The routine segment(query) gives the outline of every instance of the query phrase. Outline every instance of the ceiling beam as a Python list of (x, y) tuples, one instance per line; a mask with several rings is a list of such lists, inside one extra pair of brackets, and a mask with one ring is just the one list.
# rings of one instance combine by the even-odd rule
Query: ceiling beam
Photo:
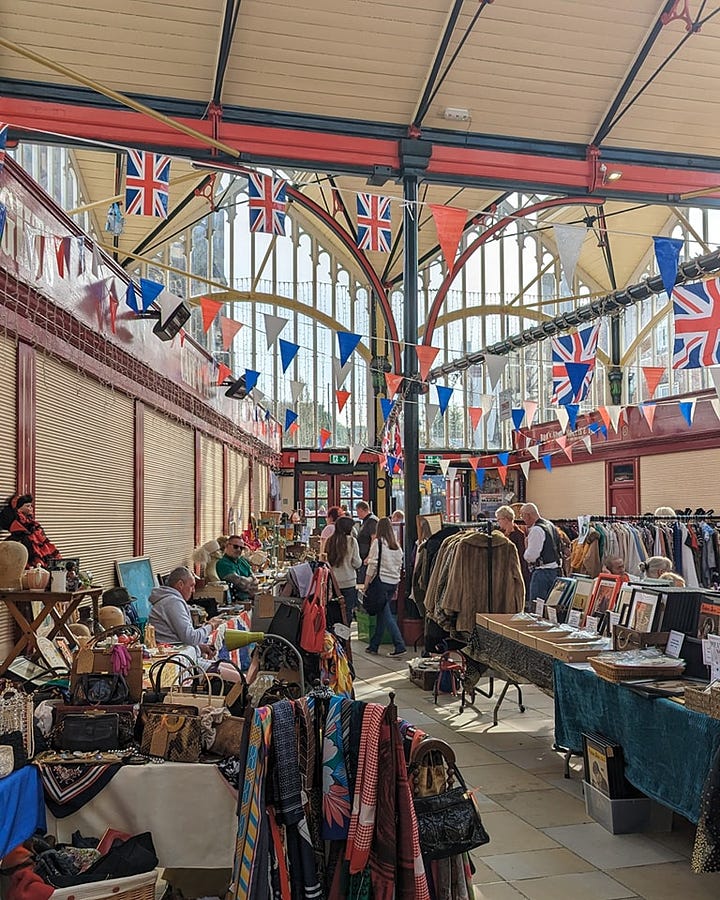
[(423, 119), (429, 108), (435, 84), (462, 8), (464, 0), (455, 0), (450, 10), (429, 72), (427, 76), (423, 91), (412, 120), (413, 125), (420, 129)]
[(222, 104), (222, 94), (227, 66), (240, 8), (241, 0), (226, 0), (225, 11), (220, 41), (213, 91), (211, 101), (216, 108)]

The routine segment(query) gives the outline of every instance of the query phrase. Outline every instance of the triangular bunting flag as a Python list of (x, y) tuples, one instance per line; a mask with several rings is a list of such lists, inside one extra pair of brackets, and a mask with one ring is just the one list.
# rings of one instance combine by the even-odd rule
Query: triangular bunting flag
[(298, 432), (299, 430), (299, 424), (298, 422), (294, 422), (289, 426), (288, 431), (288, 432), (291, 436)]
[(559, 255), (563, 274), (567, 286), (572, 292), (573, 288), (575, 271), (584, 241), (588, 230), (586, 226), (559, 224), (554, 224), (553, 228), (555, 240)]
[(469, 457), (469, 462), (473, 470), (477, 472), (481, 459), (480, 457)]
[(135, 313), (140, 313), (141, 309), (138, 303), (134, 282), (130, 281), (127, 287), (125, 301), (128, 307)]
[(643, 403), (639, 407), (651, 431), (653, 431), (654, 421), (656, 413), (656, 404), (652, 403)]
[(520, 467), (527, 482), (529, 477), (531, 462), (526, 460), (520, 463)]
[(98, 276), (102, 265), (102, 260), (100, 248), (97, 244), (93, 242), (92, 247), (92, 254), (91, 269), (93, 276)]
[(439, 466), (443, 475), (447, 477), (447, 473), (450, 466), (450, 460), (445, 459), (441, 458), (439, 462)]
[(546, 454), (542, 456), (542, 462), (549, 473), (552, 469), (552, 459), (550, 454)]
[(444, 256), (449, 272), (453, 272), (457, 249), (468, 218), (468, 210), (434, 204), (430, 204), (431, 211), (435, 222), (438, 240)]
[(439, 413), (440, 409), (439, 404), (428, 403), (426, 407), (426, 417), (427, 425), (428, 429), (431, 429)]
[(216, 383), (216, 385), (220, 386), (232, 375), (231, 369), (227, 365), (223, 363), (218, 363), (218, 373)]
[(515, 430), (519, 430), (525, 416), (525, 410), (522, 408), (512, 408), (511, 413), (513, 424)]
[(439, 407), (441, 415), (444, 415), (448, 407), (449, 401), (453, 392), (453, 388), (441, 385), (436, 385), (437, 394)]
[(486, 470), (484, 467), (478, 467), (475, 471), (477, 482), (478, 489), (481, 489), (483, 485), (485, 480)]
[(389, 373), (385, 373), (385, 378), (388, 391), (388, 396), (391, 397), (395, 395), (399, 390), (403, 381), (403, 375)]
[(351, 461), (353, 465), (357, 464), (361, 456), (364, 449), (364, 444), (354, 444), (351, 448)]
[(592, 454), (593, 450), (592, 449), (592, 439), (590, 435), (586, 435), (582, 439), (588, 453)]
[(253, 370), (245, 369), (244, 375), (245, 381), (245, 389), (247, 393), (250, 393), (255, 387), (259, 378), (260, 372)]
[(421, 380), (426, 379), (431, 367), (439, 352), (439, 348), (419, 344), (415, 347), (419, 365), (419, 372)]
[(151, 305), (162, 292), (165, 289), (163, 284), (148, 279), (140, 278), (140, 285), (142, 300), (142, 307), (143, 311), (148, 310)]
[(597, 411), (601, 418), (604, 424), (606, 429), (610, 426), (611, 418), (607, 408), (603, 406), (599, 406)]
[(383, 421), (386, 423), (393, 409), (395, 404), (394, 400), (385, 398), (381, 398), (380, 400), (383, 417)]
[(264, 312), (264, 320), (267, 343), (267, 349), (270, 349), (289, 320), (283, 317)]
[(242, 323), (227, 317), (223, 316), (220, 320), (222, 340), (222, 347), (224, 351), (230, 351), (235, 336), (243, 326)]
[(480, 423), (481, 418), (483, 414), (483, 409), (480, 407), (469, 407), (468, 411), (470, 418), (471, 427), (473, 431), (477, 430)]
[(503, 466), (508, 467), (510, 453), (505, 451), (506, 452), (499, 452), (496, 454), (498, 459)]
[(291, 425), (296, 422), (298, 418), (298, 414), (294, 411), (290, 409), (285, 409), (285, 431), (288, 431)]
[(556, 410), (556, 415), (558, 420), (560, 424), (561, 431), (565, 432), (567, 428), (569, 420), (569, 415), (565, 406), (558, 406)]
[(112, 291), (109, 294), (109, 306), (111, 330), (113, 334), (117, 334), (117, 315), (119, 304), (119, 302)]
[(648, 392), (648, 399), (653, 400), (656, 390), (665, 375), (665, 366), (642, 366), (641, 368)]
[(340, 390), (336, 390), (336, 398), (338, 406), (338, 411), (342, 412), (350, 395), (350, 391)]
[(565, 367), (572, 390), (572, 394), (568, 393), (562, 398), (571, 401), (582, 396), (583, 389), (586, 376), (591, 367), (589, 363), (583, 362), (566, 362)]
[(69, 247), (68, 239), (54, 236), (56, 262), (57, 266), (57, 270), (59, 277), (64, 279), (65, 275), (67, 258)]
[(320, 449), (322, 450), (328, 442), (333, 432), (321, 427), (319, 436), (320, 440)]
[(452, 466), (447, 470), (446, 476), (450, 481), (454, 481), (457, 476), (457, 468)]
[(280, 339), (279, 344), (282, 366), (283, 372), (286, 372), (299, 350), (299, 345), (295, 343)]
[(714, 398), (711, 401), (712, 408), (715, 413), (719, 421), (720, 419), (720, 399)]
[(348, 332), (337, 332), (340, 355), (340, 365), (344, 366), (355, 349), (358, 345), (361, 339), (361, 335)]
[(508, 466), (502, 465), (497, 467), (498, 474), (502, 484), (504, 487), (506, 484)]
[(539, 458), (539, 445), (532, 445), (527, 448), (528, 452), (532, 455), (535, 461), (537, 462)]
[(418, 465), (418, 475), (419, 479), (422, 479), (425, 471), (426, 465), (425, 461), (420, 461)]
[(710, 375), (717, 395), (720, 399), (720, 367), (711, 366), (709, 369)]
[(484, 415), (488, 415), (492, 409), (494, 402), (494, 394), (480, 394), (480, 404)]
[(291, 379), (290, 384), (291, 396), (293, 404), (296, 404), (301, 397), (305, 386), (305, 383), (301, 381), (292, 381)]
[(210, 297), (204, 296), (200, 298), (200, 303), (202, 312), (203, 330), (207, 334), (213, 322), (223, 305), (221, 301), (214, 300)]
[(612, 424), (612, 426), (617, 434), (618, 429), (619, 421), (621, 413), (623, 408), (618, 405), (611, 405), (606, 408)]
[(397, 458), (392, 455), (388, 455), (386, 459), (386, 468), (389, 474), (393, 474), (395, 470), (397, 463)]
[(333, 367), (333, 373), (335, 386), (336, 390), (341, 388), (352, 370), (352, 363), (350, 360), (343, 366), (338, 358), (333, 357), (332, 361)]
[(566, 435), (558, 435), (555, 439), (557, 445), (563, 449), (566, 447), (568, 439)]
[(694, 399), (689, 401), (680, 401), (678, 404), (680, 411), (686, 421), (688, 427), (692, 427), (696, 405), (696, 400)]
[(571, 431), (575, 431), (579, 409), (579, 404), (566, 404), (565, 406), (568, 416), (569, 427)]
[(570, 462), (573, 462), (573, 445), (565, 444), (562, 448), (566, 456)]
[(492, 391), (494, 390), (508, 363), (508, 358), (505, 356), (485, 354), (484, 361), (487, 375), (489, 379)]
[(526, 418), (527, 427), (531, 427), (538, 407), (538, 403), (534, 401), (525, 401), (523, 404), (523, 408), (525, 412)]
[(684, 244), (683, 239), (655, 236), (653, 238), (656, 261), (668, 299), (672, 300), (672, 292), (675, 285), (678, 270), (679, 256)]

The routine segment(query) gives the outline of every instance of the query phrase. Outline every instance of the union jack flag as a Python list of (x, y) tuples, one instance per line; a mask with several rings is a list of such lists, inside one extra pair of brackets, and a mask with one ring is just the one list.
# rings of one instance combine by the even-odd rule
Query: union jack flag
[(8, 125), (0, 122), (0, 171), (3, 168), (5, 160), (5, 152), (7, 139), (8, 129)]
[(366, 193), (357, 193), (357, 202), (358, 234), (357, 242), (360, 249), (389, 253), (391, 248), (391, 215), (390, 198)]
[(139, 215), (166, 218), (168, 211), (168, 191), (170, 171), (170, 157), (155, 153), (133, 150), (128, 150), (125, 201), (127, 215)]
[(285, 217), (287, 204), (286, 183), (283, 179), (275, 178), (265, 175), (252, 173), (248, 176), (250, 232), (261, 232), (281, 235), (285, 235)]
[[(552, 350), (553, 395), (551, 401), (562, 405), (578, 403), (585, 399), (594, 375), (597, 346), (600, 327), (600, 322), (574, 333), (553, 338), (551, 342)], [(579, 391), (575, 393), (566, 368), (567, 363), (587, 364), (589, 367)]]
[(720, 279), (714, 279), (709, 281), (675, 287), (672, 293), (674, 320), (674, 328), (673, 369), (697, 368), (720, 365)]

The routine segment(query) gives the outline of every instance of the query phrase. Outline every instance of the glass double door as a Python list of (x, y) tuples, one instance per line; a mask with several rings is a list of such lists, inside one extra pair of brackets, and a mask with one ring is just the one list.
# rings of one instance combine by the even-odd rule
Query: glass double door
[(341, 474), (321, 473), (303, 473), (298, 476), (298, 491), (297, 506), (303, 510), (307, 524), (311, 532), (319, 525), (324, 527), (324, 520), (330, 506), (346, 506), (350, 514), (355, 518), (357, 503), (363, 500), (369, 502), (369, 473), (345, 473)]

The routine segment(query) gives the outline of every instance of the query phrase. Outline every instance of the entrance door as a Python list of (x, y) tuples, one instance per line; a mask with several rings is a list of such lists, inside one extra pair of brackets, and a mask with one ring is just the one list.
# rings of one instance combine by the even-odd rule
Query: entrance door
[(356, 504), (362, 500), (369, 501), (369, 473), (354, 473), (349, 475), (339, 475), (331, 476), (335, 483), (336, 493), (337, 499), (335, 505), (347, 506), (350, 513), (354, 518), (356, 515)]
[(637, 459), (607, 462), (607, 476), (608, 492), (607, 511), (609, 515), (626, 516), (638, 515), (639, 493), (638, 472)]
[(330, 506), (347, 506), (351, 515), (355, 516), (357, 503), (362, 500), (369, 501), (369, 474), (365, 472), (339, 474), (323, 473), (300, 473), (298, 477), (298, 492), (297, 505), (303, 510), (307, 524), (312, 532), (318, 526), (317, 517), (323, 518)]

